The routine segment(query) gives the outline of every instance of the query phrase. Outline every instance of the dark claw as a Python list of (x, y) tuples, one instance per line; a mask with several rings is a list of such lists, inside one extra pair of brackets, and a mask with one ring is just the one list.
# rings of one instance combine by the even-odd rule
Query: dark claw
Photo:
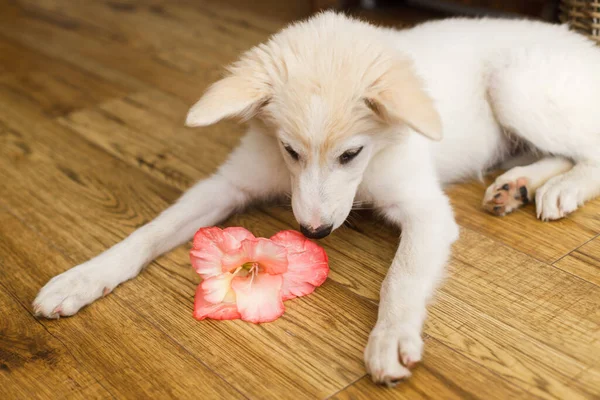
[(502, 208), (504, 207), (500, 206), (495, 206), (493, 210), (495, 211), (493, 212), (500, 213), (502, 212)]
[(507, 191), (508, 191), (510, 187), (509, 188), (509, 184), (504, 184), (506, 185), (503, 185), (501, 189)]
[(526, 187), (524, 186), (523, 186), (519, 188), (521, 199), (522, 200), (524, 205), (528, 204), (529, 202), (528, 195), (528, 191)]

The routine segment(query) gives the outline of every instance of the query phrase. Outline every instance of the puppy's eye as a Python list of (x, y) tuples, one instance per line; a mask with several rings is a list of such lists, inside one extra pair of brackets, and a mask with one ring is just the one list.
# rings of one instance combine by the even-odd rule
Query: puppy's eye
[(340, 163), (343, 165), (348, 163), (354, 159), (362, 151), (363, 147), (360, 147), (355, 149), (349, 150), (345, 152), (338, 158)]
[(291, 157), (296, 161), (300, 159), (300, 158), (299, 154), (288, 145), (284, 145), (285, 150), (286, 150)]

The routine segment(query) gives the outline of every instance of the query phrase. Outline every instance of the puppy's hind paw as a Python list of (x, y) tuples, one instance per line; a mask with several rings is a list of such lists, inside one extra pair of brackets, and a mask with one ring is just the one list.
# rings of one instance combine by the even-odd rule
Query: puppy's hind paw
[(536, 206), (538, 218), (544, 221), (558, 220), (565, 217), (576, 210), (580, 206), (584, 204), (584, 199), (579, 188), (570, 181), (566, 180), (561, 177), (555, 177), (542, 186), (536, 194)]
[(515, 180), (509, 180), (500, 176), (494, 183), (487, 188), (482, 204), (484, 209), (493, 214), (499, 216), (503, 216), (530, 202), (531, 200), (531, 194), (527, 184), (528, 184), (527, 178), (522, 177)]

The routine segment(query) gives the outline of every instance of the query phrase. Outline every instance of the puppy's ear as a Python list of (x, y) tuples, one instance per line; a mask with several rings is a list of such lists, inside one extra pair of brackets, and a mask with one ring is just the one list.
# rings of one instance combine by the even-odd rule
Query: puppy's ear
[(257, 62), (248, 62), (248, 60), (243, 60), (233, 65), (229, 70), (231, 74), (210, 86), (201, 99), (190, 108), (186, 120), (186, 125), (192, 127), (207, 126), (229, 117), (240, 117), (245, 120), (253, 117), (263, 105), (267, 103), (270, 97), (269, 86), (264, 80)]
[(399, 124), (403, 123), (409, 126), (414, 130), (435, 141), (440, 141), (443, 137), (441, 120), (433, 101), (423, 88), (422, 81), (415, 73), (411, 63), (405, 59), (394, 62), (374, 83), (369, 89), (365, 101), (366, 105), (381, 119), (390, 124)]

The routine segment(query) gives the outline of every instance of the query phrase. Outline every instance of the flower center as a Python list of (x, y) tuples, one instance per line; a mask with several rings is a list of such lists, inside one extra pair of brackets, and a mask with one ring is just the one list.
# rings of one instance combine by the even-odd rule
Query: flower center
[(258, 270), (259, 266), (258, 262), (246, 262), (248, 263), (244, 263), (241, 267), (246, 270), (250, 272), (251, 272), (255, 269)]
[(247, 262), (238, 267), (233, 273), (234, 276), (246, 277), (250, 276), (249, 284), (252, 284), (254, 278), (259, 272), (260, 266), (258, 262)]

